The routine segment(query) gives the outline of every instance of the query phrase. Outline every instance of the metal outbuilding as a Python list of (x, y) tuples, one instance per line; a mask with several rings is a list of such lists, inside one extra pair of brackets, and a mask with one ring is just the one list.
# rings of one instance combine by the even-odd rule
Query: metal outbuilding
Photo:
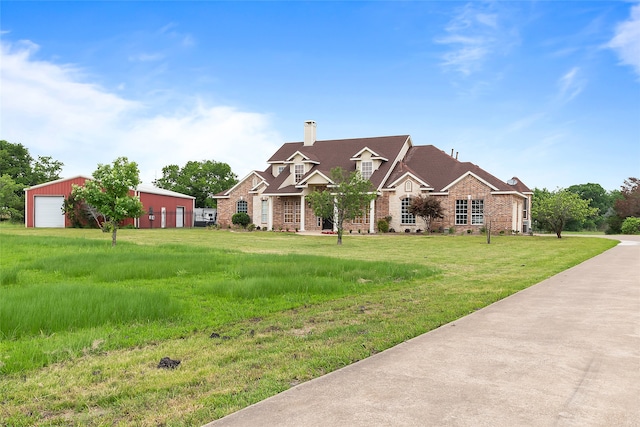
[[(139, 218), (132, 218), (124, 221), (124, 225), (132, 225), (139, 228), (168, 228), (193, 227), (194, 221), (195, 197), (143, 184), (131, 190), (130, 194), (139, 197), (143, 205), (145, 213)], [(71, 222), (63, 213), (62, 208), (65, 200), (71, 193), (73, 184), (81, 186), (92, 178), (82, 176), (70, 177), (36, 185), (25, 189), (25, 227), (57, 227), (62, 228), (71, 226)]]

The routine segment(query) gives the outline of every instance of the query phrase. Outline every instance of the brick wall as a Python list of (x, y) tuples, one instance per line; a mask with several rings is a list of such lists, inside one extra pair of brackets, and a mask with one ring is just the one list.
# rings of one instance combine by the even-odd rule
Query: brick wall
[[(469, 175), (449, 189), (449, 196), (442, 202), (446, 210), (445, 218), (438, 225), (444, 228), (454, 227), (457, 232), (464, 232), (470, 229), (477, 233), (480, 228), (486, 227), (486, 222), (490, 219), (492, 223), (492, 232), (496, 233), (502, 231), (506, 231), (510, 233), (512, 229), (512, 218), (513, 206), (515, 199), (513, 195), (491, 195), (491, 189), (476, 178)], [(467, 224), (463, 225), (455, 225), (455, 206), (456, 200), (470, 200), (484, 200), (484, 206), (485, 224), (471, 224), (471, 201), (468, 205), (468, 213)]]
[[(488, 220), (492, 220), (492, 233), (503, 231), (510, 233), (522, 214), (523, 204), (519, 197), (510, 194), (500, 195), (492, 195), (490, 188), (473, 176), (467, 176), (451, 188), (448, 195), (437, 195), (431, 196), (439, 199), (444, 210), (444, 219), (432, 220), (430, 227), (431, 231), (440, 231), (453, 227), (456, 233), (463, 233), (470, 229), (475, 233), (479, 232), (481, 228), (485, 227)], [(413, 182), (412, 192), (405, 192), (404, 180), (398, 186), (396, 192), (386, 192), (377, 200), (376, 215), (378, 219), (388, 215), (392, 216), (391, 227), (398, 232), (404, 232), (406, 228), (413, 232), (425, 229), (425, 222), (420, 218), (416, 218), (416, 225), (401, 224), (401, 200), (407, 196), (414, 197), (427, 195), (419, 191), (418, 183)], [(467, 224), (461, 225), (455, 225), (455, 208), (456, 200), (484, 200), (484, 224), (471, 224), (471, 202), (468, 203), (467, 218)], [(514, 221), (513, 214), (515, 210), (517, 216)]]
[(247, 212), (251, 217), (251, 221), (253, 222), (257, 220), (259, 224), (260, 218), (253, 218), (253, 195), (249, 195), (249, 191), (253, 186), (251, 180), (247, 179), (244, 183), (243, 181), (238, 187), (236, 187), (228, 199), (218, 199), (217, 208), (217, 222), (219, 226), (225, 228), (232, 225), (232, 215), (236, 213), (237, 202), (243, 200), (247, 202)]
[[(490, 188), (473, 176), (469, 175), (449, 189), (449, 194), (432, 196), (441, 200), (445, 215), (444, 219), (431, 221), (431, 230), (437, 231), (454, 227), (456, 233), (463, 233), (470, 229), (475, 233), (486, 226), (487, 220), (491, 220), (493, 233), (505, 232), (511, 233), (515, 226), (519, 227), (523, 206), (521, 198), (510, 194), (492, 195)], [(412, 181), (412, 192), (406, 192), (404, 181), (399, 184), (396, 191), (385, 191), (375, 200), (375, 217), (371, 219), (377, 232), (376, 221), (390, 215), (392, 219), (390, 226), (398, 232), (402, 232), (408, 228), (412, 231), (425, 229), (424, 221), (417, 217), (415, 225), (401, 224), (401, 199), (408, 196), (415, 197), (422, 194), (418, 183)], [(260, 210), (260, 197), (247, 193), (252, 187), (252, 181), (248, 180), (236, 188), (229, 199), (218, 199), (218, 224), (223, 228), (231, 224), (231, 217), (236, 211), (236, 204), (240, 199), (247, 201), (249, 214), (254, 224), (261, 225)], [(455, 225), (455, 200), (469, 200), (469, 195), (471, 200), (484, 200), (485, 224), (471, 224), (471, 203), (468, 204), (467, 225)], [(290, 230), (301, 229), (300, 222), (284, 223), (283, 201), (287, 200), (293, 202), (301, 200), (298, 196), (273, 197), (273, 230)], [(301, 208), (305, 210), (305, 231), (318, 231), (323, 228), (317, 224), (317, 218), (306, 201)], [(344, 225), (345, 230), (353, 229), (356, 233), (359, 227), (365, 233), (369, 228), (369, 224), (357, 224), (347, 221)], [(515, 211), (516, 219), (512, 218)]]

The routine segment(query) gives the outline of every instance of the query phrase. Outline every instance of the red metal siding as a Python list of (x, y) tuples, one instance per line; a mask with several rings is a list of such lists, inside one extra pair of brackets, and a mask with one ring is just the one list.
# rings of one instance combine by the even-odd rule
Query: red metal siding
[[(176, 228), (176, 218), (175, 213), (178, 207), (184, 208), (184, 227), (188, 228), (193, 227), (194, 213), (194, 199), (169, 196), (143, 192), (140, 192), (140, 199), (143, 204), (145, 213), (139, 218), (138, 225), (141, 228), (160, 228), (161, 222), (160, 218), (161, 208), (165, 207), (167, 214), (166, 228)], [(72, 190), (72, 184), (83, 186), (88, 178), (83, 177), (77, 177), (64, 180), (56, 181), (25, 190), (25, 227), (35, 227), (35, 211), (34, 209), (36, 196), (64, 196), (66, 199), (70, 194)], [(149, 207), (153, 207), (156, 218), (151, 225), (148, 213)], [(122, 225), (136, 225), (136, 221), (130, 218), (123, 221)], [(65, 227), (71, 226), (69, 219), (65, 217)], [(136, 193), (130, 191), (131, 196)]]
[[(25, 193), (25, 201), (26, 205), (25, 214), (25, 223), (26, 227), (34, 227), (35, 223), (35, 196), (64, 196), (66, 199), (70, 194), (72, 190), (72, 184), (82, 185), (86, 182), (86, 178), (82, 177), (77, 177), (62, 181), (55, 181), (48, 185), (43, 185), (36, 188), (27, 189)], [(71, 226), (69, 219), (65, 217), (65, 226)]]
[[(176, 228), (176, 213), (179, 208), (183, 208), (184, 212), (183, 221), (183, 227), (188, 228), (193, 227), (193, 223), (194, 199), (187, 198), (183, 198), (140, 192), (140, 199), (144, 207), (145, 212), (139, 219), (139, 228), (161, 228), (161, 222), (162, 208), (165, 208), (166, 214), (165, 228)], [(149, 209), (153, 207), (153, 213), (156, 218), (152, 221), (149, 220)]]

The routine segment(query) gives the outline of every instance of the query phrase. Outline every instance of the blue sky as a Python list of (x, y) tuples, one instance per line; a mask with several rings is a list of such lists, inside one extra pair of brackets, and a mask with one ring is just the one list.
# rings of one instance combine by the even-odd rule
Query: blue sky
[(628, 176), (640, 177), (640, 2), (552, 1), (474, 2), (360, 2), (153, 2), (1, 2), (0, 138), (26, 146), (32, 155), (51, 156), (65, 164), (62, 176), (91, 175), (98, 163), (109, 163), (121, 155), (138, 162), (145, 183), (161, 176), (162, 166), (205, 160), (225, 161), (241, 178), (254, 169), (265, 169), (267, 159), (283, 142), (302, 141), (304, 120), (316, 120), (318, 140), (408, 134), (416, 145), (432, 144), (447, 152), (458, 151), (460, 160), (473, 162), (504, 181), (516, 175), (531, 188), (554, 188), (596, 182), (608, 190), (618, 189)]

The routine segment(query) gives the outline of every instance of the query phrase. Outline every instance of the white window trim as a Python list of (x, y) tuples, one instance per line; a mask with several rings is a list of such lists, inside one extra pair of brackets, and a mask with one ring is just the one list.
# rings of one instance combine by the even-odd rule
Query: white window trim
[[(361, 172), (362, 178), (367, 180), (370, 179), (370, 178), (373, 173), (373, 162), (371, 161), (361, 161)], [(365, 170), (365, 165), (367, 166), (367, 170)]]
[[(296, 184), (299, 183), (304, 175), (304, 164), (295, 164), (294, 167), (294, 181)], [(298, 171), (299, 167), (302, 171), (300, 174)]]
[[(401, 208), (400, 215), (401, 225), (416, 225), (416, 217), (408, 212), (408, 207), (410, 206), (412, 198), (410, 197), (406, 197), (401, 200)], [(407, 210), (406, 213), (404, 211), (405, 205)], [(409, 223), (404, 220), (409, 219)]]

